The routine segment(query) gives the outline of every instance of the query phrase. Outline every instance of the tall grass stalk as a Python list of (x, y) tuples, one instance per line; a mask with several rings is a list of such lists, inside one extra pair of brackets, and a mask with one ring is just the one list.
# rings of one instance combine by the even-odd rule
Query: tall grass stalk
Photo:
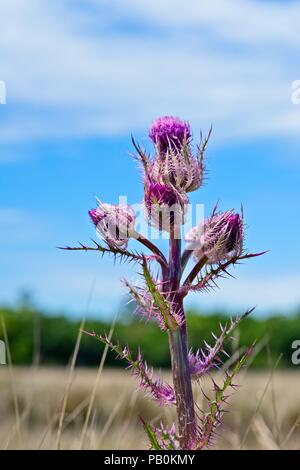
[[(18, 441), (19, 449), (21, 446), (21, 427), (20, 412), (18, 399), (15, 384), (15, 380), (13, 371), (13, 367), (10, 349), (9, 341), (6, 326), (5, 320), (3, 316), (1, 316), (1, 322), (4, 339), (6, 346), (6, 352), (8, 364), (8, 370), (10, 379), (11, 389), (13, 399), (15, 415), (15, 427)], [(7, 447), (8, 447), (11, 436), (9, 435), (7, 443)]]
[[(84, 445), (90, 419), (97, 391), (99, 384), (100, 378), (102, 373), (106, 358), (109, 348), (106, 344), (101, 357), (101, 360), (98, 368), (96, 377), (92, 391), (90, 397), (86, 414), (84, 422), (82, 429), (79, 446), (80, 450), (84, 448)], [(117, 319), (117, 315), (116, 315), (110, 329), (108, 337), (110, 341), (112, 337), (115, 325)]]
[(80, 346), (82, 336), (82, 332), (84, 328), (85, 322), (85, 318), (83, 318), (80, 325), (74, 350), (69, 370), (68, 378), (62, 402), (62, 406), (59, 420), (56, 439), (55, 448), (58, 449), (60, 448), (61, 438), (62, 436), (63, 426), (65, 415), (67, 404), (69, 393), (72, 385), (74, 372), (77, 358)]

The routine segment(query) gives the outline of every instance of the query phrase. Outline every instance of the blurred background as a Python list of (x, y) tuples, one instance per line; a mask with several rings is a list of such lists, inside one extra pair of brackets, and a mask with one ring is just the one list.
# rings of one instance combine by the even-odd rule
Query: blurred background
[[(188, 303), (191, 345), (198, 347), (231, 316), (257, 305), (255, 311), (236, 333), (235, 349), (242, 348), (256, 340), (258, 346), (236, 406), (219, 445), (225, 447), (299, 447), (299, 365), (292, 363), (293, 342), (300, 339), (299, 207), (300, 95), (299, 91), (300, 1), (204, 0), (200, 3), (192, 0), (156, 0), (140, 2), (136, 0), (60, 0), (2, 0), (0, 7), (0, 79), (6, 89), (6, 104), (0, 104), (0, 335), (9, 345), (8, 366), (0, 366), (1, 421), (0, 448), (99, 447), (145, 447), (137, 416), (142, 414), (159, 417), (163, 410), (153, 410), (145, 399), (136, 393), (129, 412), (122, 411), (132, 393), (132, 379), (113, 366), (121, 365), (108, 353), (100, 380), (94, 367), (99, 365), (104, 348), (92, 338), (78, 338), (79, 324), (86, 317), (85, 329), (108, 331), (113, 320), (118, 313), (115, 331), (122, 343), (129, 343), (135, 351), (139, 343), (148, 361), (168, 374), (169, 360), (166, 338), (151, 324), (146, 326), (135, 318), (119, 279), (125, 277), (136, 279), (134, 266), (115, 263), (94, 253), (60, 251), (55, 247), (89, 242), (96, 235), (86, 212), (95, 206), (95, 196), (106, 202), (117, 203), (120, 196), (126, 196), (131, 204), (141, 202), (143, 190), (139, 168), (132, 158), (131, 134), (149, 150), (148, 129), (152, 120), (161, 115), (174, 115), (190, 121), (195, 141), (213, 125), (213, 131), (206, 155), (207, 178), (205, 186), (191, 196), (192, 204), (204, 204), (205, 216), (209, 215), (216, 202), (222, 210), (243, 206), (247, 228), (246, 247), (251, 251), (270, 250), (267, 254), (234, 268), (235, 279), (222, 280), (217, 291), (190, 296)], [(58, 431), (64, 402), (63, 430)], [(92, 411), (84, 426), (89, 403)], [(129, 385), (124, 399), (122, 383)], [(116, 397), (107, 400), (113, 389)]]

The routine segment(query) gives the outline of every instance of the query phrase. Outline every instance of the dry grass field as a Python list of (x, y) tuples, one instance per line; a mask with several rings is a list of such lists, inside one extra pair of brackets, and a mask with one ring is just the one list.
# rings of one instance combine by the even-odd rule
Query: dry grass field
[[(147, 443), (138, 418), (140, 415), (157, 423), (162, 418), (167, 421), (172, 420), (172, 410), (162, 410), (145, 398), (142, 392), (137, 391), (136, 381), (129, 373), (118, 370), (104, 369), (101, 374), (94, 369), (32, 368), (0, 367), (0, 449), (147, 449)], [(292, 448), (296, 449), (300, 447), (300, 374), (296, 372), (278, 371), (273, 375), (267, 372), (255, 372), (243, 371), (239, 377), (239, 383), (244, 384), (234, 394), (231, 399), (230, 413), (226, 413), (216, 448), (237, 449), (253, 449), (257, 448), (272, 449)], [(211, 384), (207, 381), (201, 384), (208, 392)], [(198, 403), (201, 409), (201, 395), (196, 392)]]

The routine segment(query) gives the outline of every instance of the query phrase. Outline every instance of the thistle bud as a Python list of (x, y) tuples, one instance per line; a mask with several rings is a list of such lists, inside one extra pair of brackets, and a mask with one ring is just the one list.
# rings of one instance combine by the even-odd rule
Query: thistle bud
[(157, 183), (150, 182), (146, 182), (145, 186), (144, 203), (146, 215), (151, 225), (161, 230), (170, 231), (171, 227), (183, 225), (184, 221), (184, 217), (187, 209), (188, 199), (184, 193), (181, 193), (173, 187)]
[(243, 221), (239, 214), (235, 214), (232, 210), (221, 213), (217, 213), (213, 212), (212, 216), (196, 227), (192, 228), (186, 237), (187, 245), (187, 249), (193, 250), (195, 258), (198, 260), (206, 256), (211, 264), (230, 259), (241, 254), (243, 247), (244, 230)]
[(157, 154), (150, 166), (150, 176), (153, 181), (173, 186), (180, 191), (190, 192), (199, 188), (202, 183), (204, 170), (203, 167), (203, 153), (200, 148), (199, 155), (194, 156), (190, 147), (191, 134), (189, 124), (178, 119), (178, 118), (166, 116), (158, 119), (153, 123), (150, 129), (149, 135), (157, 150)]
[(134, 235), (135, 231), (134, 230), (136, 216), (134, 211), (129, 205), (113, 205), (100, 203), (96, 209), (89, 211), (89, 215), (97, 230), (110, 245), (118, 247), (127, 246), (129, 238)]

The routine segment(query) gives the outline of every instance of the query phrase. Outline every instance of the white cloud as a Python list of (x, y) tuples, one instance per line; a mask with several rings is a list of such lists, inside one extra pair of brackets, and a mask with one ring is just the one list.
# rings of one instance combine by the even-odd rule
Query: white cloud
[(25, 215), (23, 211), (19, 209), (12, 208), (6, 207), (0, 207), (0, 226), (8, 224), (14, 224), (12, 225), (18, 224), (24, 220)]
[(16, 249), (20, 249), (20, 243), (25, 243), (31, 245), (35, 245), (36, 242), (44, 242), (48, 240), (51, 235), (51, 227), (47, 218), (43, 215), (22, 209), (9, 207), (0, 207), (0, 243), (2, 243), (3, 252), (6, 254), (9, 250), (13, 252)]
[[(34, 297), (38, 304), (54, 310), (62, 309), (73, 314), (83, 314), (92, 291), (92, 298), (89, 311), (93, 313), (98, 312), (107, 315), (113, 315), (127, 291), (119, 280), (124, 274), (130, 278), (133, 273), (134, 268), (115, 268), (109, 263), (105, 263), (105, 269), (99, 270), (98, 264), (94, 262), (85, 262), (78, 264), (78, 258), (74, 263), (69, 260), (66, 267), (56, 258), (56, 268), (48, 257), (40, 256), (38, 262), (34, 256), (30, 265), (24, 262), (22, 255), (19, 264), (19, 272), (12, 278), (3, 279), (0, 302), (15, 302), (17, 293), (25, 289), (33, 292)], [(187, 306), (191, 306), (205, 312), (217, 309), (233, 314), (242, 313), (248, 309), (256, 306), (256, 314), (260, 315), (274, 312), (289, 313), (300, 305), (300, 297), (299, 293), (300, 277), (296, 275), (283, 278), (260, 275), (255, 277), (248, 276), (240, 276), (236, 279), (219, 282), (220, 289), (205, 294), (201, 293), (192, 295), (188, 298)]]
[(31, 292), (37, 305), (56, 311), (62, 310), (72, 314), (83, 315), (89, 303), (89, 313), (95, 313), (109, 315), (115, 313), (126, 291), (119, 279), (129, 269), (124, 266), (114, 268), (113, 263), (101, 259), (101, 269), (99, 269), (99, 256), (89, 257), (80, 252), (81, 257), (76, 257), (66, 252), (60, 253), (53, 249), (53, 253), (42, 251), (38, 253), (30, 252), (10, 253), (2, 257), (2, 267), (7, 275), (1, 281), (0, 305), (7, 302), (14, 304), (18, 295), (25, 290)]
[[(186, 0), (183, 4), (182, 0), (153, 0), (149, 2), (141, 2), (137, 0), (119, 0), (117, 3), (123, 14), (135, 15), (150, 23), (154, 22), (160, 25), (183, 29), (195, 27), (209, 27), (209, 31), (212, 31), (217, 38), (231, 39), (238, 42), (242, 42), (251, 45), (262, 40), (266, 43), (276, 42), (280, 44), (286, 44), (299, 48), (299, 24), (300, 6), (299, 2), (265, 2), (250, 0), (202, 0), (201, 4), (191, 0)], [(90, 0), (98, 6), (103, 2), (98, 0)]]
[(292, 274), (287, 276), (271, 276), (269, 272), (264, 275), (262, 273), (251, 276), (237, 274), (237, 279), (228, 279), (217, 282), (220, 288), (205, 294), (196, 294), (191, 297), (190, 302), (200, 308), (209, 309), (217, 308), (230, 310), (243, 312), (243, 311), (256, 306), (256, 312), (261, 314), (266, 312), (269, 313), (277, 310), (283, 313), (288, 313), (292, 310), (300, 306), (300, 295), (299, 291), (300, 281), (300, 276), (296, 274)]
[(296, 60), (299, 52), (300, 36), (300, 2), (287, 3), (259, 2), (251, 0), (221, 0), (196, 2), (192, 0), (156, 0), (141, 2), (137, 0), (120, 0), (115, 2), (87, 0), (79, 8), (77, 3), (65, 0), (58, 3), (47, 0), (11, 0), (0, 4), (1, 27), (0, 48), (0, 79), (5, 80), (7, 87), (7, 104), (0, 109), (0, 140), (33, 138), (119, 134), (145, 129), (151, 119), (159, 114), (172, 113), (190, 119), (195, 129), (208, 128), (213, 121), (216, 139), (269, 134), (298, 134), (300, 126), (300, 108), (291, 103), (291, 82), (299, 78)]

